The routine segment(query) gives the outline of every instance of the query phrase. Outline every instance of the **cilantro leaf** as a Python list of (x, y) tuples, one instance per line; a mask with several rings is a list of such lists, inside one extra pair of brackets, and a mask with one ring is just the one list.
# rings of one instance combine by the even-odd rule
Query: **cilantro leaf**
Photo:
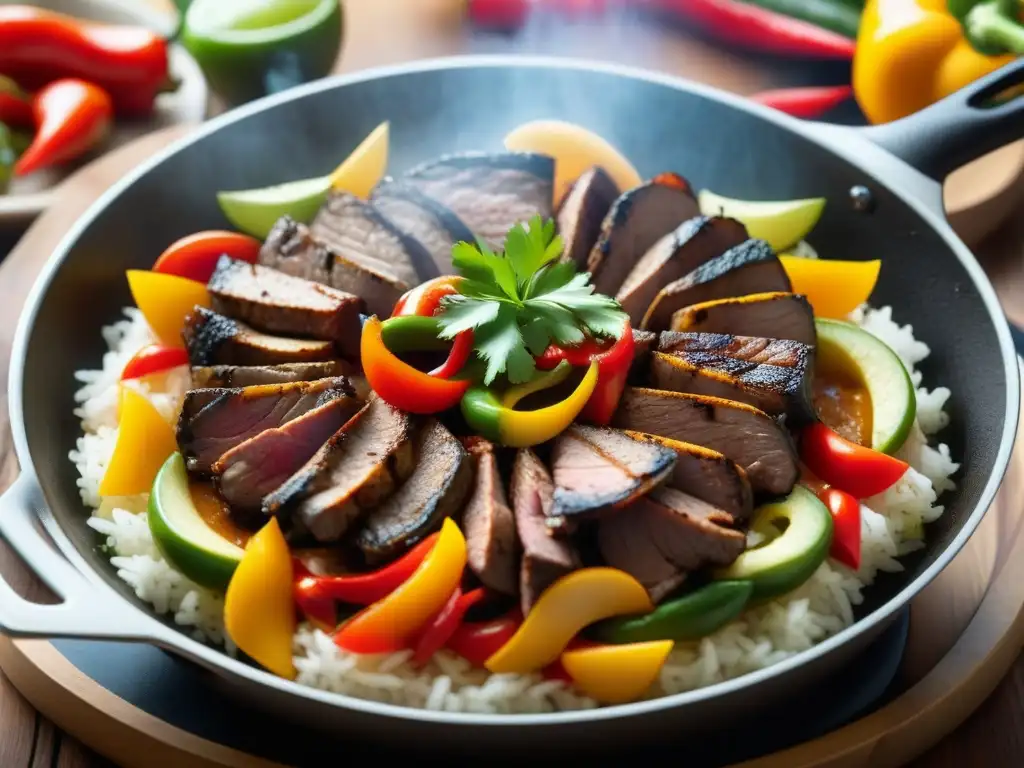
[(548, 264), (536, 273), (528, 285), (524, 295), (527, 300), (531, 297), (548, 293), (564, 286), (575, 275), (575, 265), (571, 262), (561, 262), (554, 264)]
[(483, 253), (472, 245), (465, 242), (460, 242), (453, 245), (452, 250), (452, 264), (464, 278), (485, 284), (493, 284), (494, 276), (489, 263)]
[(543, 266), (562, 253), (561, 239), (554, 237), (554, 222), (549, 220), (546, 225), (538, 214), (529, 221), (528, 228), (519, 223), (511, 229), (506, 237), (505, 252), (514, 270), (520, 286), (526, 286)]
[(475, 347), (480, 356), (488, 363), (483, 382), (489, 386), (500, 373), (506, 372), (511, 383), (522, 383), (530, 380), (535, 372), (534, 360), (527, 350), (517, 322), (516, 309), (508, 305), (500, 305), (496, 319), (477, 329), (475, 337)]
[(542, 301), (530, 302), (526, 310), (544, 319), (549, 333), (559, 345), (573, 345), (581, 343), (584, 339), (584, 334), (578, 326), (573, 314), (558, 304), (552, 304)]
[(547, 348), (551, 339), (551, 335), (548, 324), (545, 318), (541, 317), (536, 317), (521, 325), (520, 330), (527, 348), (533, 356), (540, 356)]
[(503, 305), (499, 302), (469, 298), (461, 295), (451, 295), (442, 298), (443, 313), (438, 317), (442, 329), (440, 335), (442, 339), (453, 339), (458, 333), (485, 325), (495, 320), (498, 316)]

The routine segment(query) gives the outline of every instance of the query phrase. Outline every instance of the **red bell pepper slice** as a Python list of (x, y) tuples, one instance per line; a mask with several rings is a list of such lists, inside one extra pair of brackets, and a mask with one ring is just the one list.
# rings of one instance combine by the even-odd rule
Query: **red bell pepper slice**
[(433, 316), (440, 305), (441, 300), (444, 296), (458, 293), (458, 285), (462, 278), (456, 275), (444, 275), (425, 282), (403, 294), (396, 303), (393, 309), (392, 317), (413, 315), (422, 316)]
[(461, 587), (456, 587), (447, 603), (417, 638), (414, 644), (413, 664), (420, 665), (427, 663), (436, 652), (445, 646), (461, 624), (468, 610), (486, 597), (486, 590), (480, 587), (463, 594)]
[(219, 259), (223, 255), (253, 264), (257, 262), (261, 244), (256, 238), (236, 232), (212, 230), (199, 232), (182, 238), (171, 244), (154, 263), (153, 271), (175, 275), (204, 283), (208, 282), (213, 273)]
[(449, 379), (461, 371), (468, 361), (473, 350), (474, 335), (472, 330), (466, 330), (457, 334), (453, 341), (453, 345), (445, 362), (440, 366), (430, 371), (428, 375), (443, 379)]
[(859, 501), (849, 494), (837, 488), (824, 488), (817, 495), (830, 511), (833, 519), (833, 535), (829, 555), (854, 570), (859, 570), (861, 558), (861, 510)]
[(514, 635), (522, 623), (523, 617), (520, 609), (516, 608), (503, 616), (484, 622), (465, 622), (457, 626), (447, 641), (446, 647), (458, 654), (477, 667), (483, 667), (486, 660), (503, 647)]
[(159, 344), (153, 344), (142, 348), (133, 356), (125, 366), (120, 377), (122, 381), (139, 378), (189, 364), (188, 350)]
[(902, 477), (909, 467), (907, 463), (888, 455), (847, 440), (822, 423), (816, 422), (802, 431), (800, 458), (814, 474), (828, 484), (844, 491), (859, 499), (880, 493), (893, 485)]

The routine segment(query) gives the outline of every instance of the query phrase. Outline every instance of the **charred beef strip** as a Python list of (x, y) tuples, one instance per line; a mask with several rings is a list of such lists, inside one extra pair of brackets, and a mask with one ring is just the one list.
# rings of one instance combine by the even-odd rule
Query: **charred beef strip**
[(378, 398), (373, 398), (340, 429), (296, 472), (277, 489), (264, 498), (262, 507), (265, 514), (278, 516), (290, 525), (309, 532), (320, 542), (337, 541), (363, 513), (383, 501), (412, 473), (416, 462), (413, 446), (412, 424), (408, 415), (394, 408)]
[(270, 268), (222, 256), (207, 285), (215, 311), (246, 323), (258, 331), (333, 341), (342, 355), (351, 359), (358, 358), (361, 330), (359, 315), (364, 308), (363, 299), (322, 284), (295, 277)]
[[(231, 449), (265, 430), (276, 428), (334, 399), (355, 399), (355, 394), (351, 384), (344, 376), (308, 382), (253, 386), (236, 389), (205, 389), (187, 393), (177, 427), (177, 441), (189, 471), (204, 474), (209, 472), (214, 462)], [(208, 399), (215, 392), (215, 397), (197, 411), (190, 398)]]
[(299, 381), (307, 381), (350, 374), (352, 366), (339, 360), (259, 366), (235, 366), (223, 365), (200, 367), (194, 367), (191, 371), (192, 385), (193, 389), (241, 387), (264, 384), (275, 384)]
[(701, 265), (688, 274), (662, 287), (647, 309), (640, 326), (646, 329), (659, 331), (667, 329), (675, 312), (687, 306), (709, 301), (761, 292), (790, 292), (791, 283), (781, 263), (769, 245), (763, 240), (749, 239)]
[(812, 309), (805, 296), (784, 292), (770, 292), (704, 302), (679, 310), (672, 315), (671, 331), (732, 334), (748, 334), (757, 333), (771, 338), (789, 339), (810, 345), (816, 344), (816, 334)]
[(658, 339), (657, 334), (644, 330), (634, 329), (632, 330), (634, 342), (634, 361), (631, 367), (631, 374), (641, 376), (646, 370), (648, 365), (651, 352), (656, 346)]
[(614, 181), (603, 169), (595, 166), (582, 174), (574, 183), (560, 205), (556, 217), (556, 223), (564, 244), (563, 259), (574, 263), (581, 271), (600, 235), (602, 221), (620, 192)]
[(517, 595), (517, 551), (518, 545), (514, 516), (509, 505), (493, 444), (482, 438), (473, 436), (463, 440), (470, 459), (475, 467), (474, 487), (462, 511), (462, 527), (467, 543), (467, 563), (484, 585), (497, 592), (509, 595)]
[(747, 239), (746, 227), (732, 218), (698, 216), (686, 221), (660, 239), (641, 256), (624, 280), (616, 297), (629, 315), (634, 326), (639, 327), (651, 303), (664, 286), (684, 276)]
[(681, 491), (670, 488), (658, 488), (631, 505), (616, 511), (599, 522), (598, 543), (602, 557), (608, 565), (630, 573), (647, 588), (655, 600), (662, 598), (682, 581), (681, 576), (703, 567), (730, 565), (743, 551), (746, 543), (744, 534), (729, 527), (735, 522), (728, 513)]
[(397, 491), (369, 513), (360, 528), (356, 541), (368, 561), (372, 563), (394, 556), (420, 541), (439, 527), (444, 519), (459, 512), (471, 488), (473, 468), (461, 443), (437, 419), (431, 419), (418, 431), (416, 453), (421, 459), (414, 470)]
[(546, 220), (552, 217), (554, 159), (545, 155), (526, 153), (496, 153), (471, 152), (443, 156), (415, 167), (403, 176), (402, 180), (453, 212), (478, 237), (494, 249), (502, 249), (508, 232), (516, 223), (525, 222), (537, 214)]
[(553, 502), (549, 514), (554, 518), (575, 518), (607, 509), (625, 506), (663, 481), (672, 471), (676, 459), (675, 452), (651, 440), (641, 440), (615, 429), (573, 424), (553, 440), (551, 462), (554, 485)]
[(627, 386), (613, 419), (613, 426), (657, 435), (705, 446), (728, 456), (745, 469), (754, 490), (776, 495), (788, 494), (798, 479), (799, 471), (794, 448), (788, 434), (774, 419), (752, 406), (723, 399)]
[(398, 279), (385, 263), (369, 259), (364, 265), (336, 252), (313, 236), (307, 227), (286, 216), (275, 224), (260, 252), (259, 263), (294, 276), (330, 286), (363, 299), (369, 313), (384, 317), (389, 316), (395, 303), (410, 285)]
[(264, 430), (224, 453), (211, 467), (220, 494), (233, 508), (248, 512), (260, 510), (263, 497), (277, 489), (318, 451), (363, 405), (362, 401), (350, 396), (333, 400), (313, 409), (281, 426)]
[(783, 367), (802, 367), (812, 371), (814, 347), (789, 339), (777, 339), (713, 333), (693, 333), (666, 331), (659, 335), (656, 351), (672, 354), (688, 352), (699, 352), (759, 364), (767, 364)]
[(699, 207), (688, 185), (661, 183), (657, 179), (625, 192), (615, 201), (601, 225), (601, 233), (587, 260), (587, 271), (592, 273), (596, 292), (612, 296), (618, 293), (624, 280), (642, 256), (662, 238), (674, 230), (685, 221), (699, 215)]
[(519, 588), (522, 611), (526, 615), (542, 592), (560, 577), (580, 567), (580, 558), (568, 540), (552, 537), (548, 522), (554, 488), (550, 475), (540, 459), (530, 449), (520, 449), (517, 453), (511, 476), (510, 493), (518, 535), (523, 552), (520, 568)]
[(244, 366), (254, 366), (330, 360), (336, 356), (334, 345), (327, 340), (285, 338), (261, 333), (241, 322), (198, 306), (186, 320), (183, 335), (191, 364), (195, 366), (227, 365)]

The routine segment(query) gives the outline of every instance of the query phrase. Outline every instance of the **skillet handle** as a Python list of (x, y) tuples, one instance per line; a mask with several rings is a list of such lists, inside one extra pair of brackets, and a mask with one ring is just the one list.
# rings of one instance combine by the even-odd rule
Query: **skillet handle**
[(939, 183), (954, 170), (1002, 146), (1024, 137), (1024, 98), (1016, 95), (1001, 103), (992, 101), (1006, 90), (1024, 84), (1024, 58), (1020, 58), (924, 109), (903, 119), (863, 129), (864, 136)]
[(63, 602), (55, 605), (35, 604), (22, 598), (4, 579), (0, 577), (0, 629), (7, 635), (17, 637), (63, 637), (97, 639), (151, 641), (156, 640), (154, 629), (163, 626), (125, 602), (121, 596), (107, 587), (88, 580), (64, 558), (46, 538), (35, 510), (45, 505), (36, 479), (23, 472), (14, 483), (0, 498), (0, 535)]

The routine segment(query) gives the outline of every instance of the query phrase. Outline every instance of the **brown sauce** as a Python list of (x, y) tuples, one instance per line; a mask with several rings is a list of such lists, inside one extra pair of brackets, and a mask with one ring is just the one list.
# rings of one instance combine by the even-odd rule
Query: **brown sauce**
[(859, 444), (869, 446), (872, 429), (872, 406), (870, 394), (864, 385), (851, 374), (832, 366), (824, 366), (819, 363), (815, 370), (813, 389), (813, 403), (820, 420), (845, 438)]
[(229, 507), (220, 497), (212, 485), (208, 483), (198, 482), (190, 482), (189, 489), (191, 497), (200, 517), (213, 531), (226, 540), (240, 547), (244, 548), (250, 536), (251, 532), (240, 526), (232, 518)]

